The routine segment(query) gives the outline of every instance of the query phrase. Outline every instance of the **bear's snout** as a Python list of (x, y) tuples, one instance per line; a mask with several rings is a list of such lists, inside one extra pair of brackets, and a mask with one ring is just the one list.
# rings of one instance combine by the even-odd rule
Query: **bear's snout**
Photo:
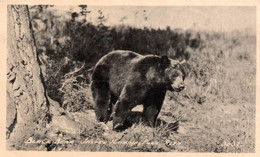
[(181, 91), (182, 90), (185, 88), (185, 84), (184, 86), (183, 84), (178, 87)]
[(172, 84), (172, 87), (173, 91), (179, 92), (183, 90), (185, 87), (185, 85), (183, 84), (179, 84), (181, 85), (176, 86)]

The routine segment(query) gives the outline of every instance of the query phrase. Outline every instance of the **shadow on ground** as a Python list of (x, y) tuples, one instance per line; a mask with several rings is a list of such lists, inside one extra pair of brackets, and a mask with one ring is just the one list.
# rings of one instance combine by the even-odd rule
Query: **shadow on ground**
[[(144, 117), (142, 112), (134, 111), (135, 112), (131, 112), (131, 113), (127, 119), (127, 122), (129, 126), (127, 127), (131, 127), (134, 124), (142, 123), (146, 124), (146, 121)], [(159, 127), (164, 126), (168, 129), (172, 131), (177, 131), (179, 127), (179, 121), (177, 121), (173, 123), (169, 123), (162, 119), (158, 118), (157, 117), (156, 123), (156, 127)]]

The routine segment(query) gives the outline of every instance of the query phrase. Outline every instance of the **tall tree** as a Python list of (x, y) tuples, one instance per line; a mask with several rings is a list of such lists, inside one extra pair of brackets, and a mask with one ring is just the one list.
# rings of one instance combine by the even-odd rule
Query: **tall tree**
[(50, 120), (49, 102), (47, 98), (45, 88), (43, 83), (43, 79), (36, 50), (35, 42), (29, 16), (28, 6), (24, 5), (9, 5), (7, 9), (8, 11), (8, 39), (7, 72), (7, 142), (8, 145), (8, 141), (12, 143), (13, 147), (16, 147), (14, 143), (24, 142), (32, 133), (35, 130), (39, 131), (47, 125)]

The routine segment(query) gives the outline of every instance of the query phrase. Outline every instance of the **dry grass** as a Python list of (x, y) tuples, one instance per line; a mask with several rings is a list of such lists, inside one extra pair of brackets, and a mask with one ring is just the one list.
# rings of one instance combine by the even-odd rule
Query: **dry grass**
[[(131, 127), (122, 132), (116, 132), (112, 131), (111, 121), (106, 125), (102, 123), (98, 123), (94, 120), (83, 116), (87, 114), (83, 112), (76, 113), (82, 117), (74, 116), (74, 118), (82, 124), (85, 128), (80, 137), (76, 137), (76, 144), (64, 146), (62, 145), (57, 145), (51, 150), (69, 150), (92, 151), (131, 151), (154, 152), (168, 151), (181, 152), (255, 152), (255, 113), (256, 63), (255, 59), (256, 51), (255, 37), (245, 33), (212, 33), (207, 35), (204, 39), (204, 46), (199, 50), (188, 50), (191, 55), (188, 62), (189, 68), (189, 74), (185, 81), (187, 86), (183, 92), (179, 93), (168, 93), (163, 106), (159, 119), (166, 121), (166, 124), (162, 124), (155, 128), (151, 128), (139, 123), (135, 124)], [(80, 94), (73, 92), (63, 92), (71, 95), (67, 95), (68, 102), (72, 102), (85, 92), (87, 87), (83, 90), (79, 90)], [(83, 140), (90, 141), (97, 141), (101, 143), (83, 144), (79, 142)], [(84, 102), (78, 101), (77, 108), (83, 108)], [(66, 84), (69, 90), (72, 88), (68, 85), (75, 83), (70, 77), (71, 83)], [(61, 137), (71, 139), (71, 135), (64, 135)], [(90, 98), (90, 93), (88, 92), (87, 97)], [(172, 128), (171, 124), (176, 124)], [(202, 36), (206, 34), (201, 32)]]

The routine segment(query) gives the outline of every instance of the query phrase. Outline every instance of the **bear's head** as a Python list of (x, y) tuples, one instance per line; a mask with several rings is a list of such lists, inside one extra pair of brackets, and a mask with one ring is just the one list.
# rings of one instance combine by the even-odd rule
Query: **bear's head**
[(182, 69), (182, 65), (183, 65), (185, 61), (179, 62), (180, 61), (170, 59), (166, 56), (162, 56), (161, 59), (161, 65), (163, 65), (165, 70), (164, 71), (164, 79), (167, 86), (167, 89), (171, 91), (175, 91), (178, 92), (182, 91), (185, 87), (184, 83), (185, 75)]

